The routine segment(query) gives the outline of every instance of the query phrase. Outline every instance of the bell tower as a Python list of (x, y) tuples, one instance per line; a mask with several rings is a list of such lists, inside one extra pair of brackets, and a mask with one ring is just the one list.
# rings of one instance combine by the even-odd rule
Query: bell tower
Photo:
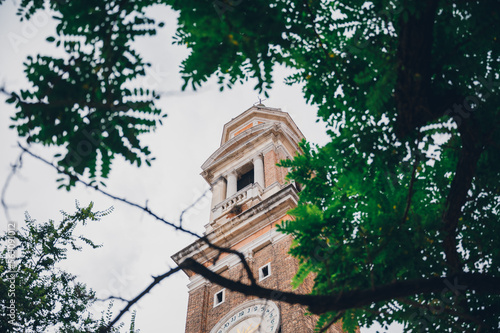
[[(244, 254), (258, 283), (265, 287), (285, 291), (292, 291), (290, 283), (298, 268), (298, 262), (287, 253), (291, 245), (292, 237), (276, 232), (276, 225), (289, 218), (287, 211), (296, 206), (298, 201), (298, 187), (286, 181), (287, 170), (276, 165), (282, 159), (291, 158), (299, 152), (298, 144), (304, 137), (288, 113), (259, 104), (247, 110), (224, 125), (220, 147), (212, 154), (202, 166), (202, 175), (213, 191), (209, 223), (205, 225), (205, 233), (210, 242), (219, 246), (234, 249)], [(264, 300), (246, 296), (223, 288), (189, 271), (184, 271), (189, 277), (189, 298), (185, 333), (272, 333), (313, 332), (315, 325), (315, 317), (307, 315), (304, 307), (281, 302), (279, 293), (271, 296), (272, 300)], [(248, 281), (243, 266), (236, 255), (217, 252), (198, 240), (171, 257), (178, 265), (186, 258), (191, 257), (222, 276), (235, 280)], [(311, 278), (295, 292), (306, 293), (313, 287)], [(328, 332), (343, 332), (338, 323), (329, 328)]]

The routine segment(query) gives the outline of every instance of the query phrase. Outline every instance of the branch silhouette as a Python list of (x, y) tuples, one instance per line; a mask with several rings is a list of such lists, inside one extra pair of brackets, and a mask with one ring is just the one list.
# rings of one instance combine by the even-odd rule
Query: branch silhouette
[(181, 270), (180, 266), (172, 269), (161, 275), (157, 276), (153, 276), (153, 282), (149, 285), (133, 299), (128, 301), (120, 297), (110, 297), (110, 299), (117, 299), (123, 301), (127, 303), (125, 307), (121, 310), (107, 326), (103, 327), (99, 330), (100, 333), (104, 333), (109, 332), (114, 325), (120, 320), (123, 315), (127, 313), (134, 304), (135, 304), (147, 294), (158, 284), (165, 279)]
[[(182, 226), (182, 217), (188, 210), (192, 208), (207, 194), (208, 190), (203, 193), (199, 198), (181, 212), (179, 225), (164, 219), (149, 209), (149, 208), (112, 194), (104, 190), (81, 179), (76, 175), (52, 163), (46, 159), (32, 152), (18, 142), (18, 145), (23, 152), (51, 167), (59, 173), (72, 177), (75, 181), (108, 197), (139, 209), (145, 212), (159, 221), (164, 223), (168, 226), (197, 238), (211, 248), (223, 253), (234, 254), (239, 258), (244, 267), (245, 272), (252, 285), (257, 285), (256, 280), (247, 261), (242, 253), (236, 250), (230, 248), (219, 246), (210, 242), (206, 235), (200, 235)], [(157, 277), (153, 277), (154, 281), (147, 287), (135, 298), (129, 301), (122, 300), (128, 302), (125, 307), (112, 321), (113, 325), (120, 319), (122, 315), (128, 311), (132, 305), (136, 303), (145, 295), (157, 284), (163, 279), (180, 270), (179, 267)], [(215, 257), (214, 262), (215, 263), (219, 257)], [(113, 326), (111, 325), (108, 330)], [(158, 281), (156, 280), (162, 278)]]
[(11, 165), (11, 170), (4, 183), (4, 185), (2, 189), (1, 198), (1, 204), (3, 208), (5, 216), (6, 216), (7, 222), (11, 221), (10, 215), (9, 212), (9, 206), (6, 201), (6, 196), (7, 190), (13, 177), (20, 168), (22, 168), (22, 158), (25, 152), (23, 150), (16, 159), (16, 161), (12, 164)]
[[(338, 294), (322, 295), (300, 294), (261, 287), (255, 284), (251, 285), (229, 279), (215, 273), (192, 258), (188, 258), (179, 265), (183, 268), (199, 274), (212, 282), (228, 289), (248, 295), (273, 300), (277, 300), (291, 304), (306, 305), (313, 314), (320, 314), (332, 311), (340, 311), (364, 306), (381, 301), (417, 295), (417, 294), (441, 292), (446, 289), (455, 293), (459, 293), (472, 290), (478, 293), (500, 294), (500, 277), (485, 274), (469, 273), (456, 274), (444, 277), (436, 277), (402, 281), (398, 281), (373, 288), (362, 290), (347, 291)], [(275, 296), (278, 291), (279, 295)]]
[[(416, 295), (442, 292), (447, 289), (457, 294), (466, 291), (480, 293), (500, 294), (500, 277), (483, 274), (471, 274), (467, 273), (455, 274), (442, 277), (435, 277), (401, 281), (394, 282), (370, 289), (346, 291), (338, 294), (320, 295), (301, 294), (266, 288), (258, 285), (247, 261), (242, 253), (233, 249), (219, 246), (210, 242), (206, 235), (201, 235), (164, 219), (146, 207), (117, 196), (92, 185), (69, 172), (55, 165), (19, 144), (19, 146), (24, 152), (57, 170), (57, 172), (73, 177), (78, 182), (101, 193), (106, 196), (142, 210), (160, 221), (177, 230), (196, 237), (210, 247), (222, 253), (230, 253), (238, 256), (250, 281), (249, 284), (229, 279), (218, 274), (191, 258), (186, 259), (177, 267), (172, 269), (161, 275), (153, 277), (153, 281), (133, 299), (127, 300), (115, 296), (109, 297), (126, 302), (125, 306), (106, 327), (102, 328), (101, 332), (108, 332), (130, 308), (162, 281), (168, 277), (182, 270), (187, 270), (200, 275), (210, 281), (228, 289), (249, 296), (254, 296), (265, 299), (307, 306), (311, 313), (320, 314), (332, 311), (339, 311), (366, 306), (378, 302), (393, 299), (399, 299)], [(182, 211), (180, 218), (181, 223), (183, 214), (193, 207), (201, 198)], [(214, 259), (215, 263), (218, 257)], [(206, 191), (202, 196), (206, 195)]]

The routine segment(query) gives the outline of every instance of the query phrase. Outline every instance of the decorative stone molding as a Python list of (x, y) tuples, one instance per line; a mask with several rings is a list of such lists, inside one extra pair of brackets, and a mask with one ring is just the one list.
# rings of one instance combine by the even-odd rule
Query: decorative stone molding
[(231, 211), (231, 209), (237, 205), (242, 205), (250, 200), (254, 200), (261, 201), (261, 197), (263, 190), (261, 186), (256, 183), (252, 183), (254, 184), (250, 184), (233, 195), (229, 197), (223, 201), (215, 205), (212, 211), (212, 220), (211, 225), (216, 224), (218, 219), (224, 215)]
[(198, 289), (198, 288), (206, 286), (207, 287), (211, 287), (212, 285), (212, 283), (201, 276), (199, 275), (195, 275), (187, 285), (189, 293), (190, 292), (192, 292)]
[[(275, 193), (270, 197), (245, 211), (228, 223), (217, 224), (213, 225), (213, 230), (206, 234), (208, 240), (214, 244), (221, 246), (233, 246), (249, 235), (261, 229), (269, 223), (268, 213), (274, 213), (276, 217), (285, 215), (287, 211), (296, 205), (298, 200), (297, 191), (293, 185), (287, 185), (279, 191)], [(190, 257), (196, 260), (200, 259), (202, 263), (209, 261), (217, 257), (219, 251), (209, 248), (203, 241), (198, 240), (172, 256), (173, 261), (179, 264), (186, 258)], [(266, 241), (265, 237), (247, 247), (243, 247), (239, 250), (243, 252), (258, 245), (259, 241)], [(233, 256), (227, 256), (216, 264), (221, 264), (228, 258)], [(190, 276), (192, 274), (188, 271), (184, 271)], [(276, 232), (278, 234), (284, 237), (285, 235)], [(280, 238), (278, 235), (276, 240)], [(230, 238), (230, 243), (227, 242)], [(223, 222), (223, 219), (219, 219)]]
[(253, 158), (254, 172), (254, 182), (258, 184), (263, 188), (265, 188), (264, 169), (264, 164), (263, 157), (261, 153), (258, 154), (258, 155)]
[[(217, 177), (218, 170), (229, 164), (246, 156), (256, 149), (263, 150), (258, 146), (265, 145), (270, 142), (281, 145), (284, 144), (291, 155), (298, 149), (298, 144), (303, 137), (303, 135), (288, 114), (277, 109), (262, 107), (252, 107), (236, 118), (227, 123), (224, 127), (223, 139), (220, 146), (208, 159), (202, 166), (203, 170), (209, 173), (202, 173), (203, 177), (210, 183), (212, 181), (211, 172)], [(231, 134), (239, 131), (247, 126), (251, 121), (254, 125), (235, 136), (231, 136)]]
[(254, 262), (254, 258), (253, 253), (255, 253), (251, 250), (249, 250), (245, 252), (245, 259), (248, 263), (252, 263)]
[(224, 201), (222, 205), (221, 206), (222, 212), (226, 212), (227, 211), (232, 207), (237, 204), (243, 202), (246, 198), (247, 200), (247, 191), (241, 191), (229, 199)]

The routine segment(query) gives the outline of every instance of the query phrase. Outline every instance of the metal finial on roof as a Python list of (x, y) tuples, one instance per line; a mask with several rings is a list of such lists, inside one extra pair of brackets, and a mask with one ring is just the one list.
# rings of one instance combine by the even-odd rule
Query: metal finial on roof
[(257, 102), (252, 105), (260, 107), (265, 107), (265, 106), (262, 102), (266, 100), (268, 99), (266, 99), (262, 100), (260, 96), (258, 96), (258, 104)]

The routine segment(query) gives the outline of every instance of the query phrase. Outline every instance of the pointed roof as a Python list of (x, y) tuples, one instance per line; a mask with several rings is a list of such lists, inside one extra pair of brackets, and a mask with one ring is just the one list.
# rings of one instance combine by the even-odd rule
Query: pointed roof
[(223, 145), (232, 138), (240, 134), (244, 131), (252, 127), (256, 124), (251, 122), (252, 119), (263, 122), (283, 122), (298, 138), (303, 138), (304, 136), (287, 112), (280, 111), (282, 109), (267, 107), (262, 104), (258, 104), (251, 107), (224, 125), (222, 134), (221, 145)]
[(259, 138), (264, 136), (270, 132), (281, 133), (293, 146), (297, 146), (300, 141), (304, 136), (287, 112), (284, 112), (280, 109), (267, 107), (261, 104), (258, 104), (251, 107), (224, 125), (222, 134), (221, 145), (202, 165), (202, 176), (210, 183), (209, 171), (225, 160), (230, 158), (246, 147), (251, 147)]

